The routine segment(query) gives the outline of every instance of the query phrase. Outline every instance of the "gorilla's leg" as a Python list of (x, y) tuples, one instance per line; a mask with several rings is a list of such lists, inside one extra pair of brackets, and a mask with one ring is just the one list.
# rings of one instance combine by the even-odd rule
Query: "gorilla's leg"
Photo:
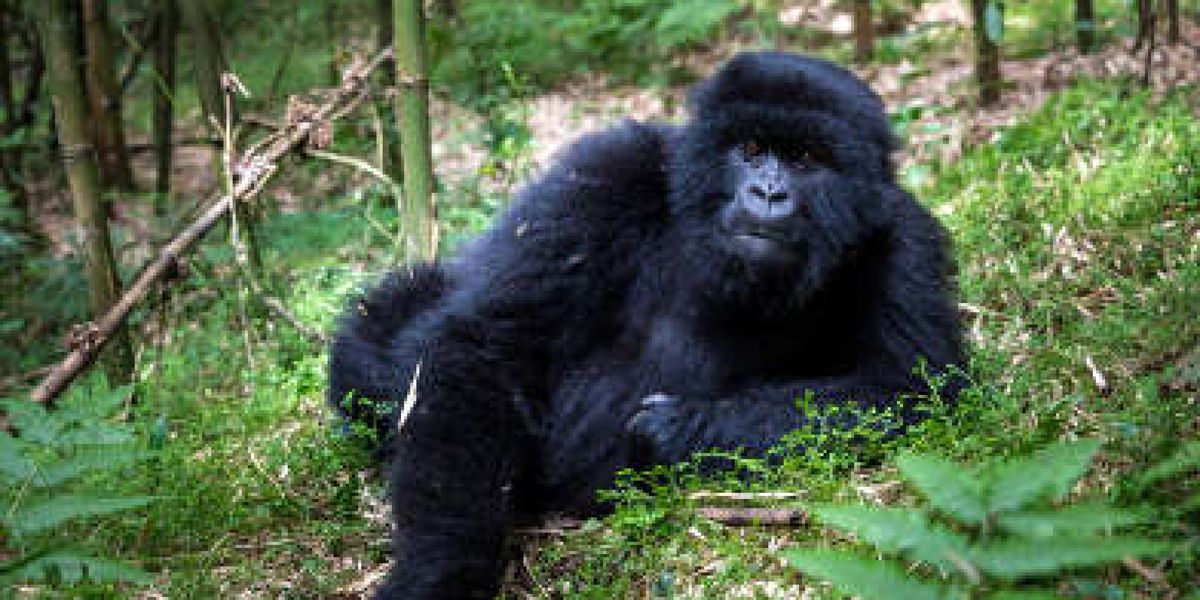
[(418, 340), (400, 340), (402, 332), (419, 316), (434, 307), (447, 292), (449, 285), (447, 276), (437, 265), (418, 265), (391, 273), (364, 297), (354, 304), (343, 318), (330, 349), (328, 401), (347, 422), (365, 426), (376, 436), (375, 441), (381, 449), (389, 448), (396, 408), (405, 395), (421, 350)]

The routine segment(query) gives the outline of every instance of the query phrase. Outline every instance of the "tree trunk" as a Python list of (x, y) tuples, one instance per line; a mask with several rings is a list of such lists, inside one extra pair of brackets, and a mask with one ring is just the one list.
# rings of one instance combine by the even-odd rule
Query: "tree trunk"
[(393, 17), (396, 55), (397, 111), (404, 179), (404, 198), (402, 203), (400, 225), (403, 238), (407, 242), (403, 254), (407, 259), (431, 260), (436, 254), (436, 209), (433, 196), (433, 181), (428, 103), (429, 89), (425, 37), (425, 19), (421, 0), (395, 0)]
[(981, 104), (988, 105), (996, 103), (1000, 98), (1001, 87), (1000, 50), (1000, 38), (996, 35), (999, 24), (1002, 20), (1001, 8), (992, 0), (972, 0), (976, 49), (976, 76), (979, 87)]
[[(379, 52), (393, 44), (394, 37), (393, 33), (392, 0), (376, 0), (375, 4), (376, 10), (375, 22), (377, 26), (376, 35), (376, 46), (375, 51)], [(380, 76), (385, 86), (394, 86), (395, 77), (394, 58), (388, 60), (385, 68), (380, 71)]]
[(1096, 40), (1096, 25), (1093, 0), (1076, 0), (1075, 7), (1076, 11), (1075, 22), (1078, 48), (1081, 53), (1090, 53), (1095, 50)]
[(13, 9), (7, 1), (0, 1), (0, 70), (0, 107), (3, 111), (3, 120), (4, 134), (10, 134), (16, 120), (16, 104), (12, 78), (13, 74), (9, 54), (9, 42), (13, 33), (9, 23), (11, 18)]
[[(0, 122), (0, 139), (6, 139), (15, 133), (17, 128), (17, 107), (13, 84), (13, 68), (9, 53), (9, 43), (12, 30), (10, 23), (14, 9), (8, 1), (0, 1), (0, 110), (3, 110), (3, 118)], [(9, 193), (18, 212), (21, 225), (25, 227), (29, 222), (23, 191), (20, 184), (18, 174), (20, 161), (20, 151), (15, 148), (0, 148), (0, 187)]]
[(87, 96), (91, 115), (91, 129), (96, 148), (101, 182), (106, 190), (134, 191), (134, 182), (123, 132), (120, 89), (115, 76), (106, 0), (81, 0), (82, 8)]
[[(188, 28), (193, 45), (192, 59), (195, 71), (195, 81), (205, 115), (214, 119), (223, 126), (225, 122), (225, 105), (221, 79), (222, 74), (229, 70), (218, 28), (206, 0), (180, 0), (178, 5), (184, 24)], [(233, 116), (236, 122), (236, 110)]]
[(324, 6), (324, 14), (325, 34), (329, 49), (327, 68), (330, 86), (337, 86), (340, 82), (340, 66), (343, 61), (338, 9), (337, 2), (326, 2)]
[(1154, 26), (1154, 17), (1153, 4), (1152, 0), (1137, 0), (1136, 4), (1137, 10), (1137, 35), (1135, 40), (1134, 49), (1139, 51), (1149, 39)]
[(172, 161), (173, 96), (175, 92), (176, 70), (176, 45), (178, 12), (175, 5), (175, 0), (162, 0), (158, 17), (159, 22), (154, 42), (154, 66), (157, 76), (157, 82), (153, 110), (153, 127), (154, 145), (156, 154), (155, 213), (160, 216), (165, 215), (170, 191), (170, 177)]
[[(396, 182), (403, 182), (403, 161), (400, 154), (400, 142), (397, 130), (396, 105), (380, 95), (380, 99), (375, 102), (380, 122), (378, 136), (382, 138), (377, 160), (379, 168)], [(376, 0), (376, 53), (381, 52), (393, 45), (394, 38), (393, 31), (392, 0)], [(377, 73), (379, 85), (385, 89), (395, 87), (396, 75), (395, 58), (388, 58), (386, 64)], [(393, 199), (400, 207), (401, 198), (397, 197)]]
[(853, 13), (855, 44), (855, 62), (864, 64), (870, 61), (873, 55), (874, 37), (874, 29), (872, 21), (872, 15), (871, 0), (854, 0)]
[(42, 79), (45, 73), (45, 58), (42, 44), (36, 27), (23, 17), (10, 24), (19, 30), (18, 35), (22, 41), (22, 45), (29, 59), (29, 66), (23, 76), (25, 83), (20, 105), (17, 111), (16, 127), (32, 126), (35, 122), (37, 115), (36, 109), (40, 101), (42, 89)]
[(1175, 44), (1179, 43), (1181, 38), (1179, 5), (1178, 0), (1164, 0), (1166, 16), (1168, 21), (1168, 43)]
[[(102, 207), (97, 166), (87, 127), (88, 114), (83, 93), (83, 85), (76, 68), (77, 60), (70, 17), (71, 0), (43, 0), (42, 36), (49, 68), (49, 85), (76, 219), (77, 235), (84, 249), (91, 313), (95, 319), (105, 313), (117, 300), (119, 285), (107, 225), (106, 214)], [(131, 372), (132, 358), (127, 334), (118, 334), (118, 339), (113, 339), (103, 359), (112, 382), (126, 381)]]

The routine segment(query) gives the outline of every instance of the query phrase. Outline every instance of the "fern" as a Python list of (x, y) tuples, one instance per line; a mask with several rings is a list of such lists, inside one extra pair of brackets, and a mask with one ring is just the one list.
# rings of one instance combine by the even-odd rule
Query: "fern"
[(1185, 445), (1172, 457), (1149, 469), (1142, 477), (1140, 483), (1144, 486), (1151, 485), (1182, 474), (1195, 471), (1200, 471), (1200, 441), (1192, 441)]
[(954, 570), (954, 559), (965, 554), (969, 543), (967, 538), (944, 527), (929, 522), (925, 515), (919, 512), (895, 508), (875, 508), (863, 506), (830, 506), (814, 508), (812, 512), (821, 522), (836, 528), (853, 533), (862, 541), (871, 544), (881, 551), (896, 554), (903, 554), (912, 560), (926, 562), (936, 565), (944, 570)]
[(1031, 538), (1040, 538), (1060, 536), (1089, 536), (1099, 532), (1107, 533), (1118, 528), (1148, 522), (1150, 517), (1149, 512), (1118, 510), (1096, 502), (1069, 506), (1053, 510), (1037, 510), (1021, 511), (998, 515), (997, 524), (1003, 529), (1014, 534)]
[[(850, 553), (824, 550), (799, 550), (786, 554), (791, 564), (811, 576), (827, 580), (842, 591), (865, 599), (986, 597), (995, 600), (1035, 600), (1056, 597), (1052, 590), (1027, 587), (1032, 580), (1054, 576), (1067, 570), (1096, 567), (1127, 558), (1165, 554), (1171, 547), (1165, 542), (1114, 534), (1114, 530), (1148, 521), (1146, 513), (1116, 509), (1098, 501), (1055, 507), (1046, 502), (1061, 500), (1087, 469), (1100, 444), (1089, 441), (1054, 444), (1032, 455), (970, 470), (941, 458), (910, 454), (897, 459), (901, 474), (928, 499), (933, 512), (912, 509), (857, 506), (823, 506), (811, 510), (819, 521), (855, 536), (892, 560), (869, 560)], [(929, 567), (936, 567), (942, 581), (929, 581)], [(949, 524), (933, 519), (938, 514)]]
[(988, 489), (988, 513), (1001, 513), (1025, 506), (1045, 497), (1058, 498), (1070, 491), (1070, 486), (1087, 472), (1092, 457), (1099, 448), (1099, 441), (1087, 440), (1079, 442), (1054, 444), (1029, 457), (1000, 463), (984, 474)]
[(125, 563), (97, 557), (72, 544), (61, 527), (109, 514), (135, 509), (155, 500), (148, 496), (114, 497), (90, 493), (85, 483), (87, 477), (129, 466), (151, 455), (137, 448), (131, 427), (113, 418), (130, 393), (128, 388), (109, 389), (102, 379), (93, 389), (81, 388), (64, 399), (53, 412), (34, 402), (12, 400), (0, 401), (0, 405), (19, 436), (0, 431), (0, 544), (0, 555), (10, 558), (0, 561), (0, 585), (29, 582), (69, 585), (84, 581), (146, 583), (150, 575)]
[(894, 565), (841, 552), (822, 550), (798, 550), (787, 553), (787, 558), (792, 565), (810, 575), (830, 581), (846, 592), (866, 598), (904, 598), (910, 600), (940, 600), (946, 597), (946, 590), (939, 585), (914, 579), (902, 569)]
[(978, 480), (973, 478), (959, 466), (941, 458), (917, 455), (904, 455), (897, 460), (897, 464), (902, 474), (925, 496), (936, 509), (961, 522), (973, 525), (980, 524), (986, 516), (986, 503), (983, 486)]

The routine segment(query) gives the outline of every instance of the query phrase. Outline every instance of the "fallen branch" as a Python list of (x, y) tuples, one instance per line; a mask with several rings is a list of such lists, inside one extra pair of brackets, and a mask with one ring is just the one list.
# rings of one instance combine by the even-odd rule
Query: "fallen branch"
[[(809, 520), (808, 513), (802, 509), (792, 508), (728, 507), (702, 506), (693, 509), (698, 516), (730, 527), (761, 526), (794, 527), (806, 524)], [(516, 528), (516, 533), (524, 535), (541, 535), (560, 536), (580, 529), (585, 521), (579, 519), (558, 517), (539, 524)]]
[(699, 516), (727, 526), (771, 526), (792, 527), (802, 525), (808, 522), (808, 514), (801, 509), (783, 508), (719, 507), (699, 507), (695, 510)]
[(99, 352), (125, 320), (134, 307), (164, 275), (174, 272), (177, 261), (231, 209), (235, 202), (254, 196), (276, 170), (278, 161), (287, 154), (305, 145), (311, 135), (330, 121), (345, 115), (360, 102), (370, 81), (369, 75), (392, 55), (390, 48), (381, 52), (359, 69), (350, 71), (344, 76), (342, 85), (327, 103), (296, 119), (288, 121), (281, 130), (268, 136), (240, 156), (234, 169), (235, 182), (229, 194), (218, 194), (211, 198), (201, 216), (162, 248), (155, 259), (146, 266), (112, 308), (87, 328), (88, 336), (84, 343), (76, 344), (65, 358), (56, 365), (31, 394), (33, 401), (50, 404), (80, 372), (94, 361)]
[(317, 344), (324, 345), (329, 342), (329, 338), (323, 333), (305, 323), (292, 313), (280, 299), (273, 296), (264, 296), (261, 301), (270, 311), (286, 321), (303, 336), (310, 341)]

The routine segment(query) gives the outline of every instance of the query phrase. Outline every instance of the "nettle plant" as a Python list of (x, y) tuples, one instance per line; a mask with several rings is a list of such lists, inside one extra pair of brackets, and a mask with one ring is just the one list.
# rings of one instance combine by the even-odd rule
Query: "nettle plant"
[(85, 537), (77, 527), (100, 516), (137, 508), (153, 501), (153, 497), (97, 492), (103, 474), (124, 468), (150, 456), (137, 443), (131, 425), (113, 418), (131, 392), (128, 387), (110, 389), (102, 382), (91, 388), (81, 388), (63, 399), (53, 411), (29, 400), (0, 400), (0, 407), (18, 435), (0, 429), (0, 587), (22, 582), (72, 585), (83, 581), (147, 583), (152, 579), (148, 574), (123, 562), (97, 557), (74, 541)]
[(1113, 532), (1119, 528), (1148, 521), (1149, 513), (1119, 509), (1098, 501), (1064, 502), (1074, 483), (1085, 474), (1100, 444), (1094, 440), (1052, 445), (1031, 456), (999, 462), (973, 470), (941, 458), (914, 454), (903, 455), (896, 463), (905, 479), (928, 500), (928, 509), (857, 506), (825, 506), (812, 509), (813, 515), (821, 522), (870, 545), (887, 558), (868, 557), (849, 550), (809, 549), (791, 551), (785, 555), (791, 564), (809, 576), (828, 581), (838, 590), (867, 599), (937, 600), (983, 598), (1014, 600), (1059, 597), (1047, 583), (1068, 570), (1092, 567), (1129, 558), (1161, 554), (1170, 548), (1163, 542)]

